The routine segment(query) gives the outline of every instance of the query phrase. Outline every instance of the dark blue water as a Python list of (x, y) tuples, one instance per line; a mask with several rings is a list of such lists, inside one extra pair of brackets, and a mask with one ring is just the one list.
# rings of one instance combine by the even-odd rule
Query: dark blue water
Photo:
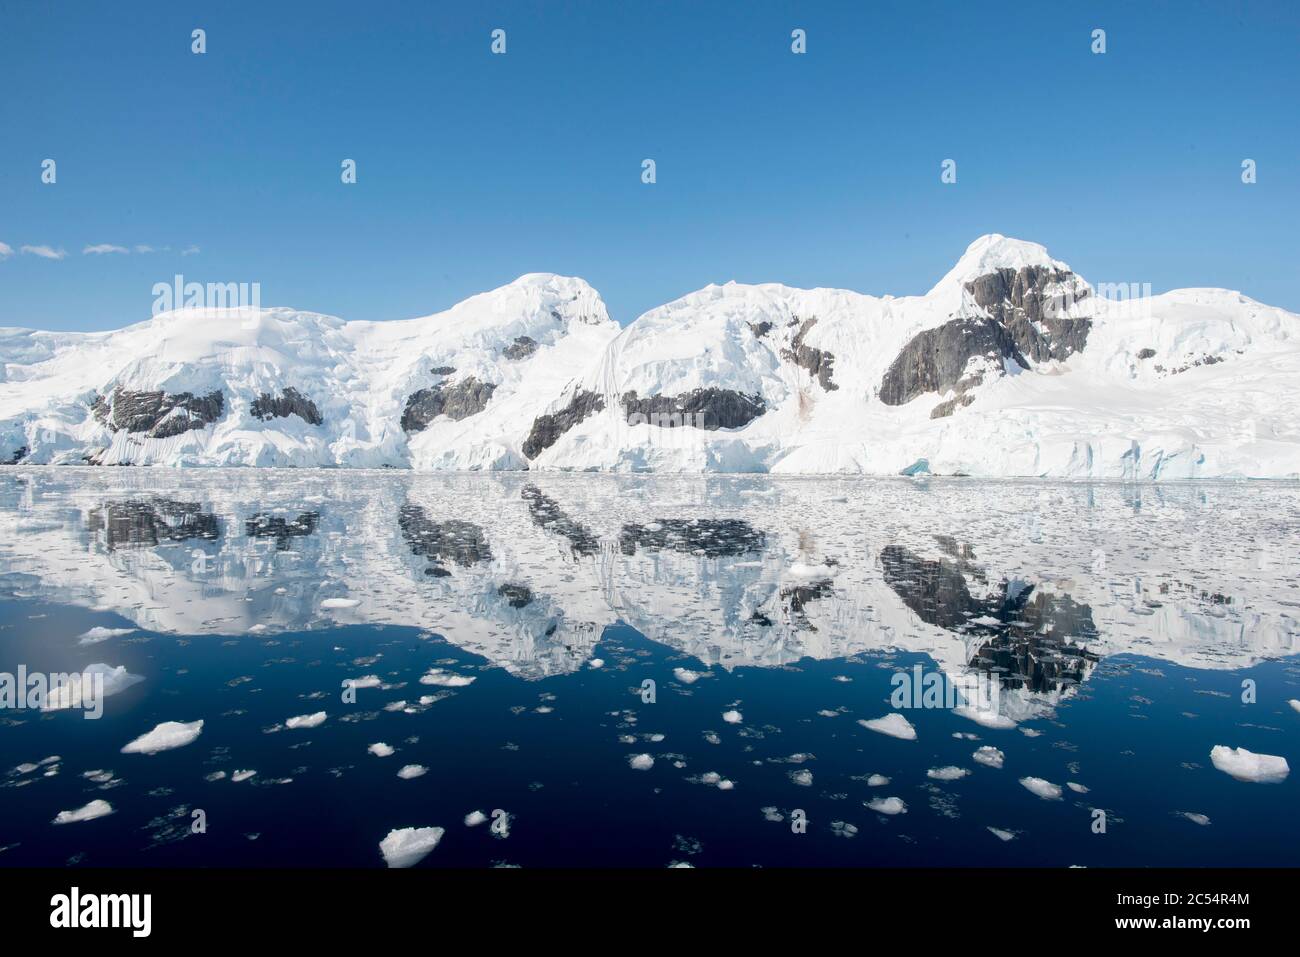
[[(1296, 774), (1274, 784), (1238, 780), (1211, 765), (1210, 749), (1220, 744), (1297, 761), (1300, 662), (1288, 654), (1291, 623), (1286, 607), (1245, 617), (1268, 640), (1253, 646), (1244, 630), (1212, 642), (1236, 578), (1220, 573), (1221, 594), (1198, 587), (1191, 601), (1207, 615), (1205, 644), (1179, 646), (1190, 665), (1132, 651), (1144, 636), (1162, 648), (1171, 640), (1167, 625), (1112, 648), (1119, 622), (1080, 585), (1064, 603), (1060, 576), (1035, 588), (1050, 601), (1026, 603), (1020, 578), (968, 567), (960, 587), (948, 572), (963, 565), (946, 545), (902, 583), (888, 557), (871, 565), (893, 588), (855, 593), (841, 572), (829, 586), (787, 594), (755, 624), (740, 578), (800, 530), (745, 501), (691, 507), (751, 519), (768, 536), (727, 549), (674, 549), (671, 527), (623, 533), (622, 580), (597, 574), (593, 588), (607, 596), (627, 588), (628, 562), (649, 562), (636, 596), (609, 598), (663, 628), (654, 640), (616, 619), (593, 630), (590, 643), (537, 647), (510, 639), (495, 659), (450, 641), (425, 614), (452, 614), (444, 580), (423, 573), (430, 552), (392, 533), (393, 552), (414, 562), (390, 572), (410, 580), (418, 626), (337, 620), (359, 612), (310, 610), (297, 624), (267, 609), (269, 627), (225, 629), (205, 607), (192, 620), (210, 622), (190, 633), (149, 626), (150, 618), (176, 621), (185, 602), (258, 603), (278, 589), (324, 578), (341, 557), (307, 551), (344, 509), (315, 502), (326, 518), (287, 549), (248, 531), (243, 519), (270, 506), (291, 517), (310, 502), (242, 502), (216, 523), (214, 537), (153, 535), (145, 542), (96, 539), (93, 506), (75, 507), (64, 487), (11, 489), (9, 536), (0, 553), (0, 671), (65, 671), (104, 661), (145, 679), (106, 700), (104, 717), (88, 721), (78, 712), (0, 711), (0, 865), (384, 866), (378, 843), (395, 827), (445, 827), (441, 843), (419, 866), (702, 866), (1295, 865), (1300, 848)], [(1012, 660), (1029, 707), (1012, 728), (990, 729), (944, 708), (906, 710), (916, 740), (882, 736), (857, 723), (889, 714), (892, 676), (937, 662), (898, 635), (864, 634), (861, 615), (943, 638), (942, 619), (982, 585), (991, 584), (976, 610), (1002, 613), (955, 626), (976, 661)], [(571, 609), (587, 555), (539, 556), (552, 577), (532, 576), (529, 600), (494, 586), (522, 577), (503, 555), (522, 536), (485, 525), (495, 571), (481, 587), (465, 576), (490, 560), (445, 563), (470, 596), (455, 598), (458, 628), (486, 620), (515, 624), (548, 594)], [(194, 575), (195, 543), (215, 556), (256, 551), (282, 563), (236, 581), (221, 576), (184, 595), (158, 583)], [(192, 744), (150, 755), (120, 753), (122, 746), (163, 722), (203, 719), (203, 731)], [(343, 560), (357, 597), (378, 596), (383, 562), (372, 542), (367, 576)], [(70, 535), (67, 554), (24, 555), (13, 535)], [(743, 607), (749, 645), (706, 617), (729, 601)], [(112, 804), (111, 815), (59, 826), (51, 820), (96, 798)], [(803, 561), (850, 562), (853, 550), (827, 547), (827, 532)], [(459, 688), (419, 683), (430, 668), (475, 679)], [(388, 686), (358, 688), (355, 704), (342, 701), (343, 680), (368, 675)], [(1044, 800), (1019, 783), (1028, 776), (1061, 786), (1060, 800)], [(509, 821), (508, 835), (464, 821), (475, 810)], [(583, 632), (552, 605), (549, 637)], [(886, 796), (902, 799), (906, 813), (881, 815), (865, 803)], [(317, 728), (285, 729), (286, 719), (322, 711), (328, 716)], [(77, 638), (96, 626), (130, 631), (87, 646)], [(971, 760), (983, 744), (1004, 752), (1001, 769)], [(149, 583), (114, 608), (110, 585)], [(951, 765), (970, 772), (957, 780), (933, 780), (926, 772)], [(65, 569), (69, 582), (33, 574), (34, 561)], [(761, 643), (785, 627), (781, 655)], [(492, 486), (504, 510), (519, 492)], [(420, 764), (428, 773), (405, 781), (396, 772)], [(641, 753), (654, 758), (648, 771), (628, 765)], [(396, 749), (385, 758), (367, 752), (378, 741)], [(674, 675), (682, 667), (702, 676), (689, 684)], [(1060, 648), (1086, 648), (1060, 666)], [(808, 820), (802, 834), (790, 825), (796, 810)], [(94, 602), (81, 586), (99, 579)], [(525, 635), (544, 644), (545, 628)]]

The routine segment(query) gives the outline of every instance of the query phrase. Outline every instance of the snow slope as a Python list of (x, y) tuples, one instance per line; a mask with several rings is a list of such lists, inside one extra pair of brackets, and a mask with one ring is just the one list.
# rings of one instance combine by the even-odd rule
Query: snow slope
[(581, 280), (535, 273), (430, 317), (387, 323), (353, 322), (276, 308), (253, 315), (179, 310), (113, 333), (62, 334), (0, 329), (0, 461), (26, 463), (396, 467), (420, 470), (506, 469), (877, 474), (920, 473), (1089, 478), (1300, 477), (1300, 317), (1223, 289), (1190, 289), (1119, 299), (1113, 289), (1094, 289), (1039, 245), (996, 235), (981, 236), (927, 294), (900, 298), (770, 284), (710, 286), (646, 313), (620, 332), (593, 289)]

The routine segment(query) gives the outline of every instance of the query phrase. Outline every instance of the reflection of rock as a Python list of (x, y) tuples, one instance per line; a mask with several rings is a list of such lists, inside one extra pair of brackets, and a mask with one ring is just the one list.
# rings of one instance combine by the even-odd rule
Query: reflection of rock
[(132, 501), (110, 502), (89, 511), (88, 530), (97, 537), (102, 535), (105, 546), (110, 550), (122, 547), (151, 547), (163, 542), (179, 542), (195, 539), (215, 540), (220, 536), (216, 515), (205, 512), (200, 504), (158, 499), (150, 501)]
[(91, 406), (95, 417), (113, 431), (126, 431), (130, 433), (147, 433), (149, 438), (164, 438), (203, 428), (219, 419), (224, 410), (224, 396), (218, 389), (200, 397), (188, 392), (171, 394), (160, 391), (131, 391), (117, 387), (110, 399), (98, 395)]
[[(780, 597), (792, 619), (803, 626), (815, 631), (815, 627), (808, 623), (805, 610), (807, 604), (832, 594), (833, 582), (829, 579), (822, 579), (812, 582), (791, 586), (781, 590)], [(771, 621), (756, 611), (752, 620), (761, 625), (770, 626)]]
[(527, 502), (530, 519), (538, 526), (561, 536), (569, 541), (575, 555), (588, 556), (596, 554), (600, 548), (599, 539), (585, 526), (573, 520), (562, 510), (557, 502), (542, 493), (536, 486), (528, 485), (522, 489), (521, 496)]
[(271, 516), (260, 513), (247, 520), (245, 524), (246, 534), (254, 538), (275, 538), (277, 550), (287, 550), (291, 538), (307, 536), (315, 532), (319, 523), (319, 513), (313, 511), (299, 514), (294, 520), (288, 521), (280, 516)]
[(634, 555), (638, 547), (653, 550), (670, 549), (674, 551), (711, 557), (731, 556), (761, 552), (766, 542), (764, 533), (754, 529), (747, 521), (734, 519), (664, 519), (642, 525), (629, 523), (623, 526), (619, 541), (622, 554)]
[(263, 392), (251, 405), (251, 414), (263, 421), (275, 418), (286, 418), (292, 415), (297, 415), (311, 425), (322, 425), (323, 419), (315, 403), (293, 387), (285, 387), (278, 397)]
[(531, 459), (552, 445), (566, 432), (592, 414), (604, 410), (604, 399), (597, 393), (578, 390), (565, 407), (555, 412), (542, 415), (536, 418), (522, 447), (523, 454)]
[(482, 411), (487, 405), (496, 387), (494, 384), (482, 382), (472, 376), (468, 376), (454, 386), (441, 382), (429, 388), (421, 389), (409, 396), (401, 418), (401, 426), (405, 432), (418, 432), (423, 430), (438, 416), (445, 415), (453, 420), (458, 421)]
[(499, 586), (497, 590), (498, 594), (502, 596), (512, 608), (524, 608), (533, 602), (533, 595), (531, 589), (526, 585), (511, 583), (506, 583)]
[(633, 416), (641, 417), (652, 425), (671, 427), (690, 426), (708, 431), (741, 428), (765, 412), (766, 406), (762, 395), (748, 395), (730, 390), (714, 388), (702, 388), (678, 395), (651, 395), (640, 399), (635, 391), (626, 392), (620, 401), (630, 423)]
[(1023, 581), (1003, 581), (982, 598), (972, 594), (966, 577), (984, 583), (984, 573), (968, 563), (973, 553), (947, 536), (940, 538), (940, 546), (952, 559), (925, 560), (903, 545), (886, 545), (880, 558), (886, 582), (925, 623), (977, 638), (979, 645), (969, 664), (982, 670), (999, 674), (1004, 687), (1023, 687), (1036, 692), (1053, 691), (1081, 680), (1099, 657), (1082, 646), (1098, 637), (1090, 609), (1066, 595), (1053, 595)]
[[(491, 561), (492, 553), (481, 526), (461, 520), (431, 521), (420, 506), (408, 504), (402, 507), (399, 514), (399, 524), (403, 537), (414, 554), (432, 559), (434, 568), (440, 568), (440, 563), (451, 562), (466, 568), (483, 561)], [(425, 573), (437, 575), (436, 570)]]
[(6, 464), (15, 465), (21, 462), (22, 459), (28, 455), (30, 449), (25, 444), (15, 449), (10, 459), (6, 462), (1, 464)]

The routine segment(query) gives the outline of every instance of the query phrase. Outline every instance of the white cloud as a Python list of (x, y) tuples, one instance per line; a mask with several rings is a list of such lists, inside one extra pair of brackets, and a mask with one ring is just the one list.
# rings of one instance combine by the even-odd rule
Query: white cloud
[(105, 243), (103, 244), (88, 245), (82, 250), (83, 255), (128, 254), (129, 250), (125, 247)]
[(8, 245), (0, 241), (0, 261), (13, 255), (13, 249)]
[(200, 252), (200, 248), (196, 245), (192, 245), (182, 250), (181, 255), (186, 256), (197, 254)]
[(67, 254), (64, 249), (55, 250), (47, 245), (31, 246), (33, 245), (23, 245), (20, 249), (20, 253), (35, 255), (42, 258), (54, 260), (61, 260), (65, 258)]

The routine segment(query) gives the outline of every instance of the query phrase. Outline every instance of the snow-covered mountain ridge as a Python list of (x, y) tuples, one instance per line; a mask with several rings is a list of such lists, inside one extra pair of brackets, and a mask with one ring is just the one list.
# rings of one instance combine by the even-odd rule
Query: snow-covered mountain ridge
[(1148, 297), (1107, 298), (1036, 244), (990, 234), (979, 239), (925, 296), (875, 297), (844, 290), (716, 284), (649, 311), (620, 331), (594, 289), (580, 279), (534, 273), (433, 316), (396, 322), (352, 322), (279, 308), (248, 312), (179, 310), (109, 334), (0, 330), (0, 462), (58, 464), (398, 467), (420, 470), (549, 469), (610, 471), (943, 474), (1140, 479), (1230, 476), (1300, 478), (1300, 317), (1223, 289), (1185, 289)]

